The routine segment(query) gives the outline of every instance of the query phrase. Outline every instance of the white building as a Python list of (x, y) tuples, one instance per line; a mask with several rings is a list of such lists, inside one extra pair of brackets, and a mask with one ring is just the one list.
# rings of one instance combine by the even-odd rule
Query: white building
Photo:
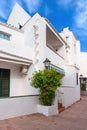
[(80, 91), (79, 76), (79, 64), (80, 48), (80, 43), (76, 38), (73, 32), (71, 32), (68, 28), (64, 28), (62, 32), (60, 34), (65, 41), (66, 41), (68, 45), (65, 48), (65, 53), (66, 51), (65, 57), (66, 55), (65, 60), (65, 64), (64, 68), (65, 72), (65, 75), (63, 79), (62, 87), (60, 88), (59, 88), (63, 94), (62, 93), (62, 98), (64, 106), (67, 107), (74, 103), (75, 102), (80, 98)]
[(63, 31), (59, 34), (49, 22), (47, 19), (42, 17), (37, 13), (33, 16), (32, 17), (27, 14), (17, 3), (10, 15), (7, 23), (4, 23), (0, 22), (0, 98), (0, 119), (10, 118), (11, 117), (23, 115), (37, 112), (38, 96), (38, 90), (30, 86), (30, 80), (29, 80), (32, 76), (32, 72), (44, 69), (44, 65), (43, 62), (47, 57), (51, 62), (52, 66), (57, 68), (59, 73), (62, 73), (64, 76), (62, 80), (62, 85), (60, 89), (59, 87), (58, 94), (59, 92), (58, 100), (61, 100), (64, 106), (67, 107), (69, 106), (80, 99), (79, 77), (78, 59), (79, 49), (79, 42), (75, 37), (73, 33), (67, 28), (63, 29)]
[[(80, 84), (81, 94), (83, 95), (87, 95), (87, 67), (86, 69), (87, 61), (87, 52), (80, 52), (80, 57), (79, 55), (80, 58), (79, 63), (80, 69), (79, 74), (80, 72)], [(85, 89), (85, 87), (86, 87), (86, 88)]]
[(79, 65), (80, 67), (80, 72), (78, 72), (82, 75), (84, 76), (82, 77), (87, 77), (87, 67), (86, 69), (87, 61), (87, 53), (85, 52), (81, 52), (80, 55)]

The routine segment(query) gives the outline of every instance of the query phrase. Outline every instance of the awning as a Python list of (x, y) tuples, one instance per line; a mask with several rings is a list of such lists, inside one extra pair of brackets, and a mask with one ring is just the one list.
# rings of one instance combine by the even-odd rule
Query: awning
[(50, 68), (52, 68), (56, 69), (58, 73), (65, 75), (65, 73), (64, 69), (61, 68), (55, 65), (51, 64), (50, 63)]

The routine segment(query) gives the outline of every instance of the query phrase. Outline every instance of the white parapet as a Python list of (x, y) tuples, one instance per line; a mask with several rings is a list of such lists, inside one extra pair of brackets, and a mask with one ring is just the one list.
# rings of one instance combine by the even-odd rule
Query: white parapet
[(47, 106), (42, 105), (38, 104), (37, 107), (37, 112), (40, 113), (41, 113), (47, 116), (54, 115), (58, 114), (58, 109), (57, 105)]

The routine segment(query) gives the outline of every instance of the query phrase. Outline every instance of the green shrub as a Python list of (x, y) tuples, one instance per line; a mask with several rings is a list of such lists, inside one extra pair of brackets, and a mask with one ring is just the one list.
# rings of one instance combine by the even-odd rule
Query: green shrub
[(56, 70), (52, 68), (50, 69), (48, 69), (40, 70), (34, 73), (32, 78), (31, 81), (31, 86), (36, 87), (34, 88), (39, 88), (40, 92), (39, 97), (41, 104), (46, 105), (51, 105), (53, 100), (55, 96), (55, 92), (57, 88), (61, 85), (61, 81), (62, 75), (58, 74)]

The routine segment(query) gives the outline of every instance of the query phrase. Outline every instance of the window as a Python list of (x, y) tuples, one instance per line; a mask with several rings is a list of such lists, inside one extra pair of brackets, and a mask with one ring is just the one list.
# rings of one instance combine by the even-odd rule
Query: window
[(10, 70), (8, 69), (0, 69), (0, 97), (8, 97), (9, 95), (10, 81)]
[(78, 85), (78, 73), (76, 73), (76, 85)]
[(4, 32), (0, 31), (0, 38), (7, 40), (10, 40), (10, 37), (11, 35)]

